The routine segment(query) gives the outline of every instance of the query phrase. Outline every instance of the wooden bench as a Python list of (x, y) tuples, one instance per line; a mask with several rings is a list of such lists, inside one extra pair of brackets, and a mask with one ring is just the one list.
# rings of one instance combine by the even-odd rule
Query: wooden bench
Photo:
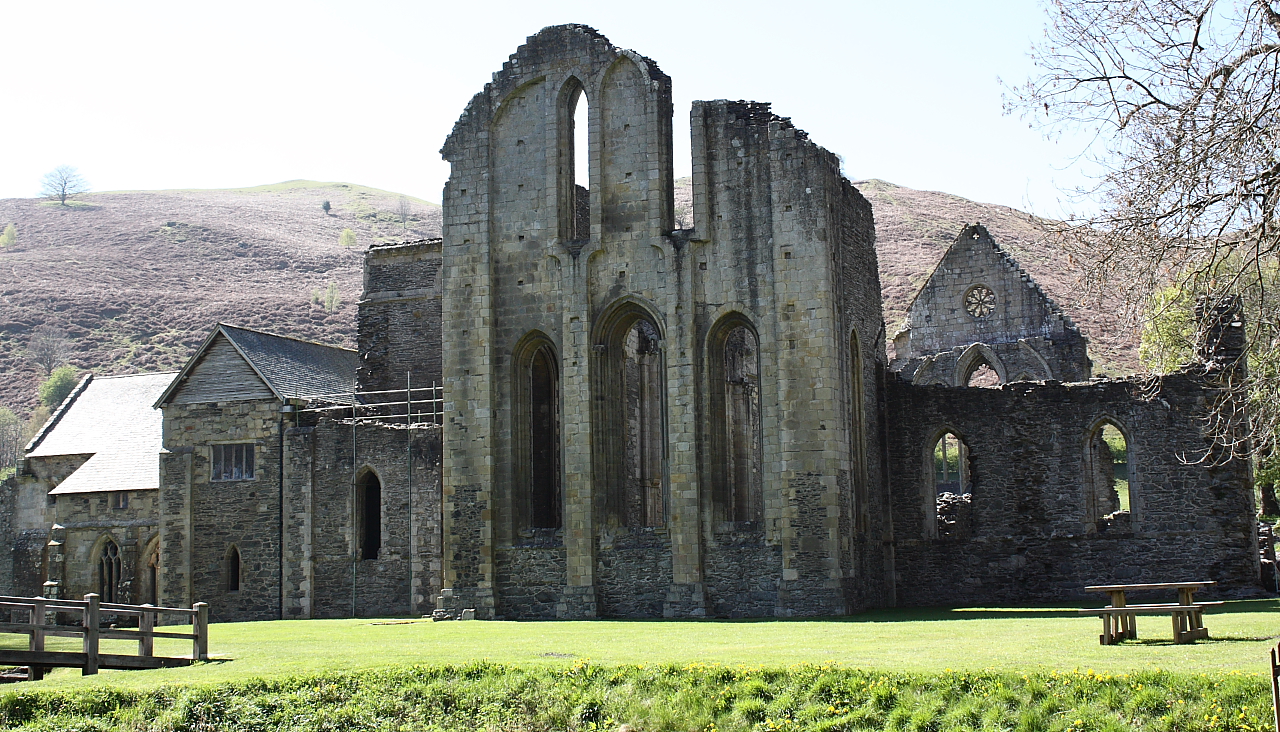
[[(1193, 596), (1196, 591), (1217, 584), (1213, 582), (1182, 582), (1178, 583), (1147, 583), (1143, 584), (1091, 586), (1084, 588), (1089, 592), (1105, 592), (1111, 597), (1111, 605), (1103, 608), (1082, 609), (1078, 612), (1083, 615), (1099, 615), (1103, 623), (1103, 631), (1100, 637), (1100, 645), (1112, 645), (1126, 639), (1137, 639), (1136, 615), (1168, 614), (1172, 615), (1174, 641), (1180, 644), (1208, 638), (1208, 632), (1203, 623), (1203, 608), (1221, 605), (1221, 602), (1194, 602)], [(1164, 603), (1129, 605), (1126, 600), (1126, 592), (1160, 590), (1173, 589), (1178, 591), (1179, 601), (1175, 603)]]

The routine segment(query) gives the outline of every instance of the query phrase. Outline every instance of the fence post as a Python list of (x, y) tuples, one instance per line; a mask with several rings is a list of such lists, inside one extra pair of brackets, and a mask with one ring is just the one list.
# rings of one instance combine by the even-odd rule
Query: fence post
[(98, 674), (99, 656), (99, 621), (100, 617), (99, 602), (99, 595), (91, 593), (84, 596), (86, 604), (83, 613), (83, 650), (86, 656), (85, 666), (82, 671), (82, 675), (94, 675)]
[[(156, 613), (144, 611), (139, 618), (139, 625), (138, 656), (149, 657), (153, 656), (154, 642), (154, 638), (153, 633), (156, 620)], [(142, 604), (143, 609), (153, 607), (150, 603)]]
[(1271, 674), (1273, 698), (1273, 711), (1275, 724), (1277, 732), (1280, 732), (1280, 642), (1275, 648), (1271, 649), (1270, 653), (1271, 665)]
[[(45, 602), (41, 599), (36, 599), (32, 605), (29, 621), (32, 626), (30, 637), (29, 650), (42, 653), (45, 649), (45, 632), (42, 627), (46, 619)], [(28, 680), (43, 680), (44, 668), (33, 665), (28, 667)]]
[(193, 641), (193, 661), (208, 661), (208, 603), (198, 602), (191, 606), (198, 612), (193, 619), (194, 623), (193, 633), (195, 637)]

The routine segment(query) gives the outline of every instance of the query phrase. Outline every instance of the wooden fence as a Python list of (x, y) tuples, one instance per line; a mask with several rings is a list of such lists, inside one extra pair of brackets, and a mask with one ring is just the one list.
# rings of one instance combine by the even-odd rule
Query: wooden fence
[(1271, 669), (1271, 675), (1273, 698), (1273, 713), (1277, 732), (1280, 732), (1280, 642), (1276, 647), (1270, 651)]
[[(148, 669), (189, 665), (193, 660), (208, 661), (208, 604), (196, 602), (191, 609), (105, 603), (101, 603), (98, 594), (88, 594), (83, 601), (0, 596), (0, 609), (10, 609), (13, 622), (25, 610), (27, 623), (16, 622), (0, 623), (0, 632), (29, 635), (29, 647), (27, 651), (0, 649), (0, 665), (25, 666), (30, 670), (28, 678), (34, 680), (42, 679), (45, 669), (53, 667), (82, 668), (82, 675), (94, 675), (101, 669)], [(153, 656), (155, 638), (185, 639), (193, 641), (191, 658)], [(52, 637), (82, 637), (83, 652), (45, 651), (45, 638)], [(136, 640), (138, 647), (137, 655), (100, 653), (100, 639)], [(187, 617), (193, 631), (186, 633), (155, 630), (160, 615), (178, 615)], [(101, 628), (103, 615), (138, 618), (138, 628)], [(50, 623), (49, 614), (80, 614), (79, 625)]]

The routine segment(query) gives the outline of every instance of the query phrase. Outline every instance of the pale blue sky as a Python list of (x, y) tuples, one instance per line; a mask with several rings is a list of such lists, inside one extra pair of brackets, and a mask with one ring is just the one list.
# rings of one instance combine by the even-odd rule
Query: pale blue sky
[(575, 21), (595, 26), (616, 44), (652, 57), (674, 80), (677, 176), (688, 174), (688, 113), (691, 100), (720, 98), (764, 100), (845, 160), (846, 175), (854, 179), (870, 177), (1051, 214), (1059, 212), (1059, 190), (1082, 180), (1071, 164), (1077, 146), (1047, 143), (1019, 119), (1002, 116), (998, 77), (1021, 82), (1031, 71), (1027, 51), (1043, 31), (1046, 15), (1035, 0), (772, 2), (397, 2), (131, 2), (8, 2), (0, 5), (3, 63), (0, 67), (0, 197), (33, 196), (44, 173), (61, 163), (77, 166), (96, 190), (234, 187), (301, 178), (360, 183), (438, 201), (448, 170), (437, 151), (467, 101), (527, 36), (548, 25)]

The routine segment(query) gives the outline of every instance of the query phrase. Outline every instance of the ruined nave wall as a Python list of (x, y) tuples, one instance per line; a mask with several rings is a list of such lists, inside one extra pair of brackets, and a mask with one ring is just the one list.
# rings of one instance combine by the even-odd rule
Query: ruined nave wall
[[(1084, 598), (1083, 587), (1093, 584), (1214, 580), (1220, 592), (1247, 592), (1256, 585), (1258, 574), (1253, 497), (1247, 462), (1232, 461), (1220, 466), (1190, 463), (1210, 446), (1201, 431), (1206, 382), (1194, 373), (1163, 376), (1155, 392), (1138, 379), (1065, 384), (1014, 383), (997, 389), (914, 386), (896, 380), (889, 387), (890, 449), (898, 604), (913, 606), (1077, 600)], [(1131, 515), (1109, 528), (1088, 523), (1088, 437), (1104, 419), (1114, 423), (1127, 437)], [(972, 497), (972, 521), (967, 538), (933, 538), (933, 444), (944, 431), (952, 431), (967, 445)]]

